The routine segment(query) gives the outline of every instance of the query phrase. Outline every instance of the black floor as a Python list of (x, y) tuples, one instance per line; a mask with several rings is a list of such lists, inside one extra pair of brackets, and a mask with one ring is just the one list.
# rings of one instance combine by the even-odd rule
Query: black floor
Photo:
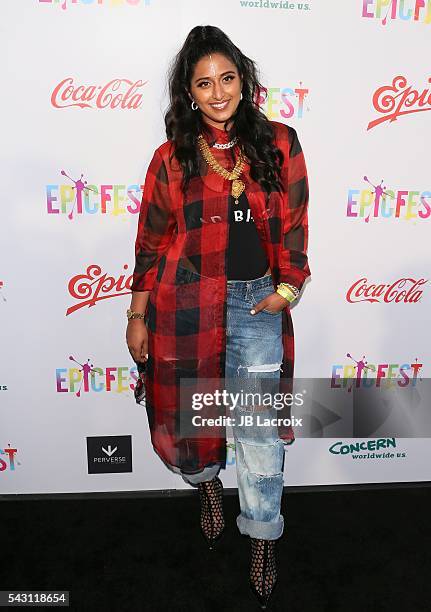
[[(235, 521), (239, 509), (237, 495), (225, 495), (225, 510), (229, 527), (217, 551), (209, 552), (198, 528), (199, 503), (196, 490), (189, 495), (177, 496), (121, 498), (75, 499), (0, 500), (1, 551), (0, 590), (70, 590), (70, 610), (127, 612), (154, 611), (193, 611), (197, 612), (259, 610), (248, 590), (247, 579), (249, 540), (238, 532)], [(280, 611), (413, 612), (431, 610), (431, 532), (430, 527), (431, 487), (299, 492), (285, 491), (283, 503), (285, 531), (278, 549), (279, 582), (271, 609)]]

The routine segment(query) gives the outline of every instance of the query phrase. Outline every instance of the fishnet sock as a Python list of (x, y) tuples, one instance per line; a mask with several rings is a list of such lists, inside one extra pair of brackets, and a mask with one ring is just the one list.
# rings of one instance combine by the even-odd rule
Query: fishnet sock
[[(259, 594), (267, 597), (272, 590), (277, 579), (277, 572), (275, 552), (276, 541), (250, 538), (251, 542), (251, 552), (250, 579)], [(265, 557), (265, 547), (267, 549), (266, 560)]]
[(221, 481), (217, 476), (210, 481), (198, 483), (198, 487), (201, 504), (201, 511), (200, 524), (203, 531), (207, 538), (211, 539), (217, 537), (225, 527), (225, 523), (223, 509), (223, 486)]

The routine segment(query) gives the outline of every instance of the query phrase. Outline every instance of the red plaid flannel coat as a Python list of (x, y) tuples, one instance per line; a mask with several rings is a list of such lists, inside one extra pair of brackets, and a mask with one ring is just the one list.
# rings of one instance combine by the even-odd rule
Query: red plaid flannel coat
[[(146, 410), (154, 449), (165, 463), (188, 473), (198, 472), (205, 466), (216, 462), (226, 467), (226, 431), (221, 427), (217, 435), (189, 438), (182, 432), (180, 415), (180, 381), (182, 377), (211, 379), (224, 378), (226, 347), (226, 299), (227, 289), (226, 262), (229, 234), (229, 206), (234, 205), (230, 196), (231, 182), (213, 172), (200, 155), (200, 176), (192, 178), (186, 197), (181, 191), (181, 170), (175, 158), (170, 162), (172, 143), (168, 140), (156, 150), (147, 171), (137, 230), (132, 291), (151, 291), (146, 313), (149, 343), (146, 385)], [(308, 178), (302, 149), (295, 129), (282, 123), (272, 122), (276, 144), (285, 153), (281, 176), (286, 193), (273, 192), (266, 194), (259, 184), (251, 179), (247, 164), (241, 177), (246, 184), (246, 193), (257, 230), (268, 257), (275, 291), (278, 282), (289, 282), (300, 289), (310, 274), (307, 255), (308, 233)], [(280, 377), (292, 380), (294, 367), (294, 333), (289, 304), (282, 312), (283, 363)], [(226, 168), (233, 167), (229, 150), (211, 149), (219, 162)], [(279, 434), (286, 444), (295, 440), (291, 426), (279, 429)], [(218, 142), (228, 140), (225, 132), (211, 128)]]

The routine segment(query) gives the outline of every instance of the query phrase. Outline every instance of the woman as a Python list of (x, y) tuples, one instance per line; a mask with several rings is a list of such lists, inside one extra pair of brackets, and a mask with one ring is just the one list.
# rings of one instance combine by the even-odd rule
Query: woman
[[(126, 338), (130, 352), (135, 362), (146, 362), (146, 406), (153, 447), (165, 464), (199, 490), (201, 502), (201, 529), (210, 546), (222, 535), (225, 523), (223, 513), (223, 487), (217, 473), (226, 465), (226, 426), (196, 425), (187, 390), (198, 388), (201, 382), (210, 386), (223, 380), (230, 389), (239, 384), (257, 390), (265, 383), (276, 384), (293, 379), (293, 327), (289, 308), (310, 273), (307, 255), (308, 231), (308, 182), (303, 153), (294, 128), (267, 120), (256, 102), (261, 89), (254, 62), (245, 56), (220, 29), (210, 26), (193, 27), (173, 64), (170, 74), (170, 105), (165, 117), (167, 141), (156, 150), (147, 171), (135, 248), (136, 258)], [(257, 417), (266, 407), (240, 404), (228, 407), (235, 443), (239, 497), (241, 510), (236, 522), (241, 533), (251, 538), (250, 587), (264, 608), (276, 584), (275, 544), (284, 531), (280, 507), (283, 484), (284, 445), (294, 441), (291, 425), (257, 426)], [(222, 414), (218, 406), (199, 407), (200, 421)], [(244, 425), (245, 415), (252, 424)]]

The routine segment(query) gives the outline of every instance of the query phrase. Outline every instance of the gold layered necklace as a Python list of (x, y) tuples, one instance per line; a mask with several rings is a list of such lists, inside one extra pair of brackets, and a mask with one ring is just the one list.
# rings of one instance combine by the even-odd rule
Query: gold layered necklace
[(213, 171), (226, 179), (232, 181), (231, 193), (235, 200), (235, 205), (239, 204), (238, 200), (240, 196), (245, 189), (245, 185), (243, 181), (239, 179), (244, 167), (246, 161), (241, 150), (234, 168), (230, 171), (226, 170), (215, 158), (211, 151), (209, 146), (202, 134), (198, 135), (198, 145), (203, 157)]

